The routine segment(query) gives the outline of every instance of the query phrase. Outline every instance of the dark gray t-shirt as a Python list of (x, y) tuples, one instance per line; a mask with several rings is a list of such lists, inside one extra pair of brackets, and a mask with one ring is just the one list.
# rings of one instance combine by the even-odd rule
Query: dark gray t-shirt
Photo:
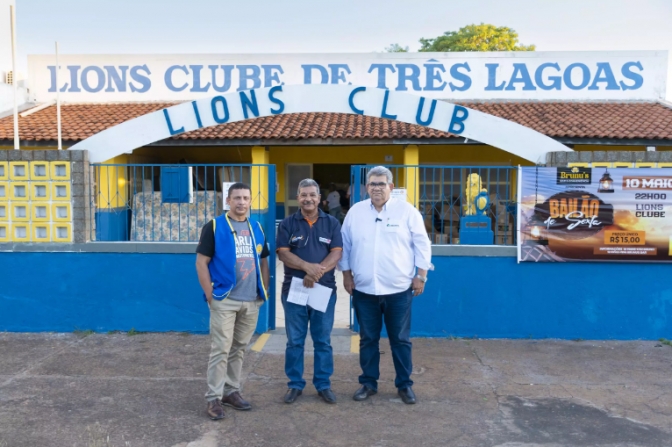
[(239, 222), (231, 219), (231, 222), (237, 239), (236, 246), (236, 285), (230, 293), (228, 298), (239, 301), (254, 301), (258, 298), (257, 287), (257, 277), (254, 253), (255, 247), (253, 244), (249, 226), (247, 221)]

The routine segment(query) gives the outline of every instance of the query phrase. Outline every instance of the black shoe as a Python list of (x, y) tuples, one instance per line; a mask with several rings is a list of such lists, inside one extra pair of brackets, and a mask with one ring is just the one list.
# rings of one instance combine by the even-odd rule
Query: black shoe
[(291, 388), (287, 390), (287, 391), (284, 398), (284, 402), (288, 404), (294, 403), (298, 397), (302, 394), (302, 390), (298, 389)]
[(352, 398), (356, 401), (361, 401), (365, 400), (370, 396), (374, 395), (378, 392), (374, 390), (365, 385), (362, 385), (355, 393)]
[(252, 408), (251, 404), (242, 397), (239, 392), (236, 391), (228, 395), (223, 397), (221, 400), (222, 405), (228, 406), (240, 411), (246, 411)]
[(219, 399), (215, 399), (208, 402), (207, 407), (207, 413), (209, 417), (213, 420), (219, 420), (225, 418), (225, 412), (223, 408)]
[(329, 404), (334, 404), (338, 401), (335, 395), (332, 390), (328, 388), (329, 389), (321, 390), (323, 391), (318, 391), (318, 395), (321, 396), (324, 401)]
[(411, 387), (406, 387), (408, 388), (401, 388), (397, 391), (402, 400), (405, 404), (416, 404), (416, 397)]

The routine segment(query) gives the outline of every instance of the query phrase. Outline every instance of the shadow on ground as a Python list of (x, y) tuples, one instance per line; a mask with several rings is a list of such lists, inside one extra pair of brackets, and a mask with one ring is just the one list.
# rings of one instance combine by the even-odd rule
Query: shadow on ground
[(414, 387), (420, 402), (415, 406), (404, 405), (396, 394), (390, 348), (384, 341), (379, 393), (363, 403), (353, 402), (351, 396), (358, 386), (359, 367), (357, 354), (336, 354), (333, 388), (339, 400), (337, 406), (324, 404), (311, 386), (312, 356), (306, 358), (308, 388), (293, 406), (281, 402), (286, 388), (281, 352), (250, 352), (246, 358), (244, 394), (254, 405), (252, 412), (227, 411), (227, 419), (213, 423), (204, 415), (205, 370), (209, 348), (209, 337), (174, 334), (107, 335), (41, 334), (1, 334), (0, 339), (0, 447), (69, 447), (374, 446), (481, 446), (485, 447), (636, 446), (672, 446), (672, 348), (651, 342), (604, 342), (414, 339)]

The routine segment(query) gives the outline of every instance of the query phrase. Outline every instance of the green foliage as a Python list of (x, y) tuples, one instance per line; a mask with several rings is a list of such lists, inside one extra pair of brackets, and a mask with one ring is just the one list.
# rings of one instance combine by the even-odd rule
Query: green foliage
[(83, 330), (79, 328), (77, 326), (73, 332), (76, 336), (80, 338), (84, 338), (95, 333), (92, 329)]
[(664, 338), (660, 338), (662, 339), (659, 339), (660, 343), (661, 343), (668, 346), (672, 347), (672, 343), (671, 341)]
[(421, 45), (420, 52), (459, 52), (476, 51), (480, 52), (489, 51), (535, 51), (535, 45), (524, 45), (519, 43), (518, 39), (518, 35), (513, 29), (506, 27), (495, 27), (494, 25), (481, 23), (480, 25), (468, 25), (456, 31), (447, 31), (442, 35), (435, 38), (420, 38)]
[(394, 43), (390, 45), (391, 46), (385, 48), (385, 52), (390, 53), (404, 53), (409, 52), (409, 48), (408, 46), (404, 47), (400, 46), (398, 43)]

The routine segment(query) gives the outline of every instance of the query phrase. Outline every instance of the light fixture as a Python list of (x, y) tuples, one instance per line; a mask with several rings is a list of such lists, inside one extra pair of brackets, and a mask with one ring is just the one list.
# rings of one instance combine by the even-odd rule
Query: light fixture
[(605, 169), (605, 172), (599, 181), (598, 189), (598, 193), (614, 193), (613, 185), (613, 181), (607, 169)]
[(535, 211), (533, 215), (528, 219), (527, 224), (530, 229), (528, 238), (526, 242), (529, 245), (548, 245), (547, 232), (545, 224), (538, 216), (536, 212), (536, 206)]

